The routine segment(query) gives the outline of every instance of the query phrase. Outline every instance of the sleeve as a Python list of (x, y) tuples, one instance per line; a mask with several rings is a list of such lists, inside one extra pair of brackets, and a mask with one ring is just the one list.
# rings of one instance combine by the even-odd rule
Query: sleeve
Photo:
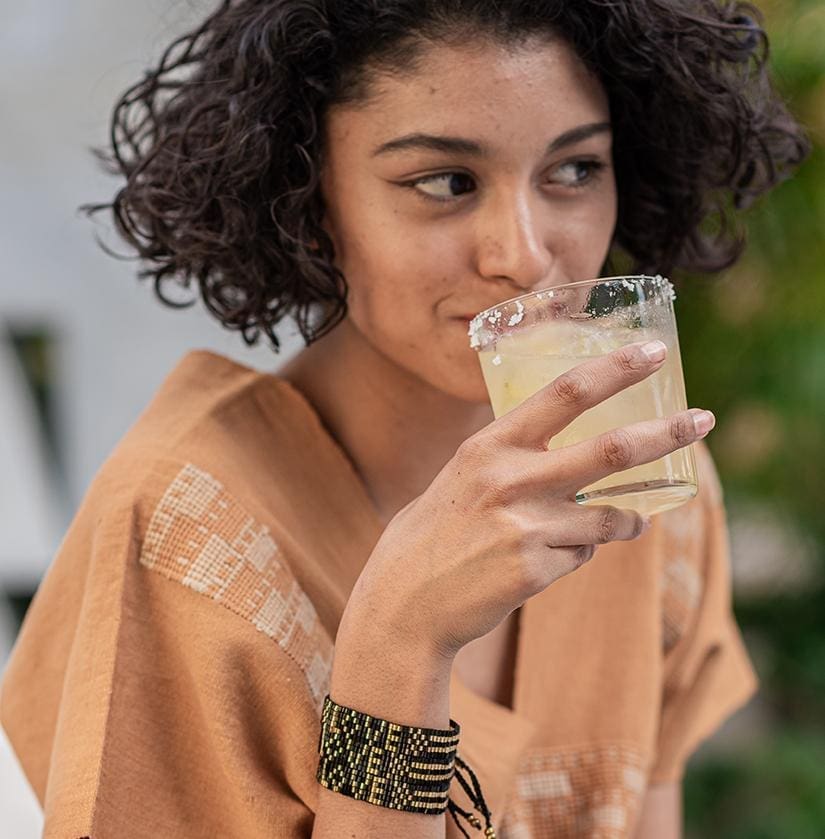
[[(253, 520), (210, 475), (188, 466), (177, 475), (144, 523), (141, 510), (124, 510), (95, 523), (80, 608), (59, 689), (54, 718), (49, 724), (48, 768), (34, 785), (44, 807), (45, 839), (177, 837), (236, 837), (246, 839), (311, 836), (317, 789), (315, 780), (320, 705), (328, 681), (332, 644), (308, 598), (303, 594), (270, 531)], [(38, 668), (50, 638), (59, 636), (62, 628), (51, 619), (62, 598), (60, 590), (47, 584), (38, 596), (3, 692), (3, 722), (25, 768), (27, 743), (46, 742), (35, 721), (26, 720), (27, 708), (40, 690)]]
[(757, 681), (732, 612), (729, 540), (721, 486), (710, 454), (705, 443), (696, 446), (700, 491), (697, 497), (687, 505), (663, 516), (668, 539), (663, 574), (663, 613), (664, 649), (662, 703), (657, 743), (657, 753), (650, 777), (651, 784), (681, 781), (688, 760), (700, 743), (714, 733), (724, 720), (747, 701), (756, 690)]

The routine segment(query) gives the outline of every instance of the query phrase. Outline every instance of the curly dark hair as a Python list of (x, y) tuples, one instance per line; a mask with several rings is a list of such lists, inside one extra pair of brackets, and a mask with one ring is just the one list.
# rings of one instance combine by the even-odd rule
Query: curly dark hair
[(127, 178), (111, 203), (85, 206), (88, 213), (110, 208), (118, 230), (145, 264), (138, 276), (153, 278), (156, 294), (169, 305), (191, 305), (170, 298), (168, 282), (190, 290), (193, 278), (206, 307), (228, 328), (240, 331), (250, 345), (264, 332), (278, 352), (277, 323), (291, 313), (307, 345), (335, 327), (347, 313), (347, 281), (334, 263), (334, 246), (322, 226), (325, 207), (318, 180), (323, 161), (325, 111), (333, 104), (356, 103), (369, 97), (375, 72), (410, 72), (428, 43), (458, 43), (479, 36), (510, 45), (541, 35), (563, 38), (602, 82), (610, 102), (619, 208), (613, 248), (636, 272), (717, 271), (735, 262), (744, 244), (733, 213), (782, 180), (807, 155), (808, 143), (771, 85), (766, 69), (768, 42), (757, 10), (748, 4), (714, 0), (224, 0), (200, 27), (170, 44), (156, 66), (118, 100), (111, 123), (111, 150), (101, 153), (111, 170)]

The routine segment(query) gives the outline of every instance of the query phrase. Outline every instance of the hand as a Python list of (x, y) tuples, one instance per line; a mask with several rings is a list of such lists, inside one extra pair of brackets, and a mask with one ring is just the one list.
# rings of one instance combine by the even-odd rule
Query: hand
[[(649, 376), (661, 367), (665, 356), (653, 361), (642, 352), (642, 344), (633, 344), (569, 370), (508, 413), (466, 440), (427, 489), (393, 518), (379, 540), (353, 590), (341, 625), (344, 632), (377, 632), (414, 652), (451, 660), (462, 646), (490, 631), (523, 602), (591, 559), (597, 546), (615, 540), (633, 540), (643, 532), (645, 523), (638, 513), (609, 506), (583, 506), (574, 501), (578, 490), (612, 474), (659, 458), (704, 437), (715, 422), (712, 415), (695, 409), (664, 418), (633, 424), (568, 447), (547, 451), (548, 441), (589, 408)], [(706, 428), (694, 421), (705, 413)]]

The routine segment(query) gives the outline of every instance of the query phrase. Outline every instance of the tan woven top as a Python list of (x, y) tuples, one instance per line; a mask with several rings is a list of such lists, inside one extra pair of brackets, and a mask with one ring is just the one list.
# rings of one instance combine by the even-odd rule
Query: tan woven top
[[(381, 532), (378, 516), (358, 476), (305, 398), (284, 380), (248, 369), (211, 352), (187, 354), (99, 472), (28, 612), (1, 686), (0, 719), (45, 813), (45, 837), (242, 837), (309, 837), (318, 788), (315, 779), (320, 706), (327, 689), (335, 631), (352, 586)], [(662, 515), (639, 541), (603, 546), (591, 562), (526, 603), (521, 613), (512, 710), (477, 696), (453, 677), (450, 714), (463, 726), (459, 752), (476, 769), (503, 839), (631, 836), (646, 784), (678, 779), (694, 747), (753, 692), (756, 682), (730, 611), (727, 537), (718, 478), (704, 444), (698, 446), (701, 493), (686, 506)]]

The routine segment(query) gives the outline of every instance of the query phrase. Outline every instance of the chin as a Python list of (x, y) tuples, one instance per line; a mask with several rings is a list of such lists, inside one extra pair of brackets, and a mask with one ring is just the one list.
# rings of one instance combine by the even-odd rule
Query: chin
[(464, 386), (464, 393), (462, 397), (467, 401), (476, 404), (490, 406), (490, 398), (485, 384), (482, 380), (476, 384), (467, 382)]
[(469, 368), (465, 370), (460, 368), (452, 371), (449, 380), (444, 382), (441, 389), (460, 400), (480, 406), (485, 405), (490, 407), (489, 395), (477, 360), (473, 359), (475, 363)]

